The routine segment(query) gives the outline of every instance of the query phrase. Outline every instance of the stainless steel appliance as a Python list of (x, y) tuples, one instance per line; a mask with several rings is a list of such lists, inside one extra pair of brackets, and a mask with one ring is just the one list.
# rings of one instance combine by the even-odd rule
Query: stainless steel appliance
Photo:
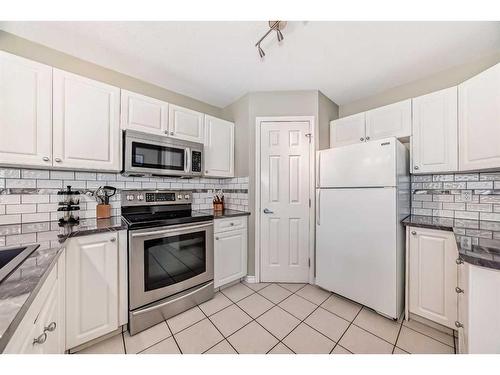
[(204, 212), (191, 210), (192, 192), (186, 191), (148, 190), (150, 191), (124, 190), (122, 194), (122, 216), (128, 227), (129, 309), (129, 331), (133, 335), (211, 298), (214, 294), (214, 280), (213, 216)]
[(153, 135), (129, 130), (124, 131), (124, 140), (123, 163), (124, 169), (122, 173), (128, 176), (150, 176), (154, 175), (177, 176), (189, 178), (202, 175), (203, 167), (203, 144), (175, 139), (165, 136)]
[(36, 244), (34, 245), (25, 246), (3, 247), (5, 248), (0, 247), (0, 282), (4, 279), (27, 259), (40, 245)]

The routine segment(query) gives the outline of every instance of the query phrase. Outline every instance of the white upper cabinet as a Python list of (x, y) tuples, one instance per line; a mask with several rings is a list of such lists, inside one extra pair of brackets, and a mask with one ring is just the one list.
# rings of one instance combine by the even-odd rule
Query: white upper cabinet
[(336, 120), (330, 122), (330, 147), (332, 148), (365, 141), (365, 113), (356, 114)]
[(366, 140), (371, 140), (389, 137), (392, 136), (399, 138), (409, 137), (411, 134), (411, 99), (410, 99), (392, 104), (371, 110), (366, 112)]
[(122, 129), (130, 129), (154, 134), (163, 135), (168, 134), (168, 103), (163, 101), (139, 94), (125, 90), (121, 90), (121, 125)]
[(73, 348), (117, 329), (119, 325), (118, 251), (117, 238), (117, 233), (103, 233), (86, 236), (80, 236), (70, 239), (67, 247), (66, 262), (66, 323), (67, 331), (66, 341), (67, 349)]
[(458, 254), (454, 233), (445, 231), (407, 227), (410, 232), (409, 264), (409, 311), (420, 316), (450, 328), (456, 329), (455, 324), (458, 312), (458, 303), (456, 289), (458, 277), (456, 261)]
[(459, 167), (461, 171), (500, 168), (500, 64), (498, 64), (459, 85), (458, 91), (459, 103)]
[(203, 143), (204, 139), (204, 114), (193, 110), (170, 104), (169, 107), (169, 115), (168, 119), (169, 123), (169, 135), (172, 137), (195, 142)]
[(206, 115), (205, 120), (204, 165), (204, 175), (212, 177), (234, 177), (234, 123)]
[(457, 97), (457, 88), (456, 86), (412, 99), (413, 101), (413, 125), (411, 146), (412, 154), (412, 173), (423, 173), (452, 172), (458, 170)]
[(54, 68), (53, 75), (53, 139), (54, 167), (82, 169), (120, 171), (120, 128), (119, 124), (120, 102), (120, 89), (116, 87)]
[(52, 68), (48, 66), (4, 52), (0, 50), (0, 164), (16, 164), (36, 166), (52, 166)]

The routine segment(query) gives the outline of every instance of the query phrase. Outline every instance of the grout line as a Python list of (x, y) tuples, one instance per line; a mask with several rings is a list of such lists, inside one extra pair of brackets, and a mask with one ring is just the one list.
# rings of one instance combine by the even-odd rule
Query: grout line
[[(170, 334), (169, 336), (162, 339), (156, 342), (151, 345), (148, 346), (143, 349), (140, 350), (137, 354), (141, 353), (150, 348), (172, 337), (173, 339), (173, 334), (168, 325), (166, 321), (166, 320), (163, 321), (167, 327), (167, 331), (168, 330)], [(162, 323), (157, 323), (160, 324)]]
[[(200, 309), (205, 316), (208, 321), (212, 324), (221, 335), (223, 338), (223, 339), (211, 347), (207, 349), (204, 353), (220, 343), (225, 340), (229, 343), (230, 346), (234, 349), (237, 354), (239, 354), (239, 353), (236, 349), (230, 342), (227, 338), (219, 329), (215, 324), (216, 323), (212, 322), (210, 318)], [(225, 310), (233, 305), (236, 305), (237, 307), (236, 303), (232, 303), (234, 304), (230, 305), (223, 309), (218, 312)], [(212, 316), (218, 313), (217, 311), (217, 313), (213, 314), (212, 315)], [(247, 315), (249, 314), (244, 313)]]
[[(427, 337), (431, 339), (449, 347), (453, 348), (452, 346), (445, 343), (435, 338), (410, 327), (406, 325), (403, 325), (407, 328), (411, 330)], [(428, 327), (434, 329), (433, 327), (427, 326)], [(444, 334), (446, 334), (445, 332)]]
[(402, 329), (404, 318), (403, 316), (403, 318), (400, 325), (396, 339), (393, 349), (392, 354), (394, 354), (395, 349)]
[(123, 329), (122, 328), (121, 337), (122, 335), (122, 339), (124, 350), (124, 354), (127, 354), (127, 350), (124, 337)]
[[(338, 340), (336, 345), (334, 347), (330, 353), (331, 354), (337, 345), (339, 345), (348, 350), (348, 349), (343, 346), (339, 344), (345, 334), (349, 329), (353, 323), (354, 321), (360, 313), (361, 312), (363, 308), (361, 308), (350, 323), (346, 330), (343, 333)], [(353, 354), (355, 354), (354, 352)]]
[[(166, 323), (168, 328), (172, 334), (173, 339), (179, 350), (180, 354), (184, 354), (183, 353), (181, 349), (179, 344), (178, 343), (176, 338), (167, 321), (165, 319), (165, 323)], [(180, 331), (177, 333), (181, 332), (183, 331)]]

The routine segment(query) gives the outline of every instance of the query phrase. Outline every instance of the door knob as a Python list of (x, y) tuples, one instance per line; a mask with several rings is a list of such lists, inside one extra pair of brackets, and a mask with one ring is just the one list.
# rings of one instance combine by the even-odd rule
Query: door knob
[(171, 130), (170, 135), (172, 135), (173, 137), (174, 133), (173, 130), (172, 132)]
[(464, 290), (459, 287), (456, 287), (455, 290), (457, 294), (460, 293), (464, 293)]
[(48, 157), (43, 157), (43, 161), (48, 161), (51, 159)]
[(369, 141), (370, 139), (370, 137), (368, 135), (366, 138), (366, 141)]
[(455, 326), (458, 328), (463, 328), (463, 324), (457, 321), (455, 321)]
[(416, 231), (412, 231), (411, 233), (412, 235), (416, 235), (417, 234)]
[(45, 333), (43, 333), (33, 340), (33, 345), (38, 344), (44, 344), (47, 339), (47, 333), (43, 332)]
[(364, 140), (363, 136), (362, 138), (361, 136), (360, 141), (363, 142)]
[(414, 169), (417, 170), (420, 168), (418, 166), (414, 166)]
[(273, 214), (274, 212), (268, 209), (269, 208), (264, 208), (263, 212), (266, 214)]
[(59, 163), (59, 162), (63, 161), (59, 158), (55, 158), (54, 160)]
[(458, 265), (463, 264), (463, 260), (461, 258), (457, 258), (456, 260), (456, 264)]
[(112, 242), (116, 242), (116, 238), (114, 237), (109, 240)]
[(55, 330), (57, 326), (56, 322), (52, 321), (54, 322), (51, 322), (46, 328), (45, 326), (44, 332), (46, 331), (51, 332), (55, 331)]

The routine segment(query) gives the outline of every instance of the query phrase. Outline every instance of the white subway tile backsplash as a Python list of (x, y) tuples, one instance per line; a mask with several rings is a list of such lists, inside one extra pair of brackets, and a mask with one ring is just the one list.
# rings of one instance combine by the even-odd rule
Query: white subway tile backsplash
[(60, 180), (52, 180), (48, 179), (50, 180), (37, 180), (37, 186), (38, 188), (57, 189), (62, 189), (62, 181)]
[(455, 174), (455, 181), (479, 181), (479, 175), (478, 173), (475, 173), (471, 174)]
[(20, 169), (4, 168), (0, 168), (0, 178), (19, 178), (21, 177), (21, 173)]
[(467, 182), (467, 189), (493, 189), (493, 182), (491, 181), (483, 181), (479, 182)]
[(0, 215), (4, 215), (6, 212), (6, 208), (5, 208), (6, 206), (2, 204), (0, 204)]
[(484, 204), (478, 203), (480, 204), (474, 203), (468, 203), (467, 206), (467, 211), (472, 211), (491, 212), (492, 210), (492, 204)]
[(49, 179), (49, 171), (45, 170), (39, 170), (23, 169), (21, 175), (23, 179)]
[(480, 218), (481, 220), (494, 221), (500, 221), (500, 213), (492, 213), (480, 212)]
[(70, 171), (50, 171), (50, 179), (70, 180), (73, 180), (74, 178), (74, 172)]
[(0, 215), (0, 225), (9, 224), (16, 224), (21, 222), (21, 215), (19, 214), (16, 214), (12, 215)]
[(41, 203), (49, 203), (50, 200), (49, 195), (35, 194), (25, 194), (21, 196), (21, 202), (22, 204)]
[(479, 218), (479, 212), (461, 211), (456, 211), (455, 214), (455, 218), (458, 219), (465, 219), (478, 220)]
[(31, 223), (36, 222), (49, 221), (50, 219), (50, 214), (48, 213), (30, 213), (26, 214), (22, 214), (21, 221), (23, 223)]
[(0, 204), (20, 204), (21, 200), (21, 196), (16, 194), (10, 195), (12, 194), (0, 194)]
[(16, 235), (6, 236), (6, 245), (8, 246), (20, 244), (26, 244), (35, 243), (37, 242), (36, 237), (36, 233), (30, 233), (26, 234), (20, 234)]
[(80, 180), (64, 180), (63, 183), (63, 188), (67, 188), (65, 187), (70, 186), (72, 187), (72, 190), (85, 189), (86, 189), (86, 181)]
[(116, 174), (110, 173), (97, 173), (96, 175), (96, 179), (102, 181), (116, 181)]
[(75, 180), (96, 180), (97, 178), (97, 173), (93, 172), (75, 172)]
[(20, 204), (16, 205), (7, 205), (6, 208), (6, 213), (9, 214), (13, 214), (32, 213), (36, 213), (36, 205), (34, 204)]
[(12, 188), (16, 189), (17, 188), (36, 188), (36, 181), (38, 180), (20, 179), (6, 179), (5, 187), (8, 188)]

